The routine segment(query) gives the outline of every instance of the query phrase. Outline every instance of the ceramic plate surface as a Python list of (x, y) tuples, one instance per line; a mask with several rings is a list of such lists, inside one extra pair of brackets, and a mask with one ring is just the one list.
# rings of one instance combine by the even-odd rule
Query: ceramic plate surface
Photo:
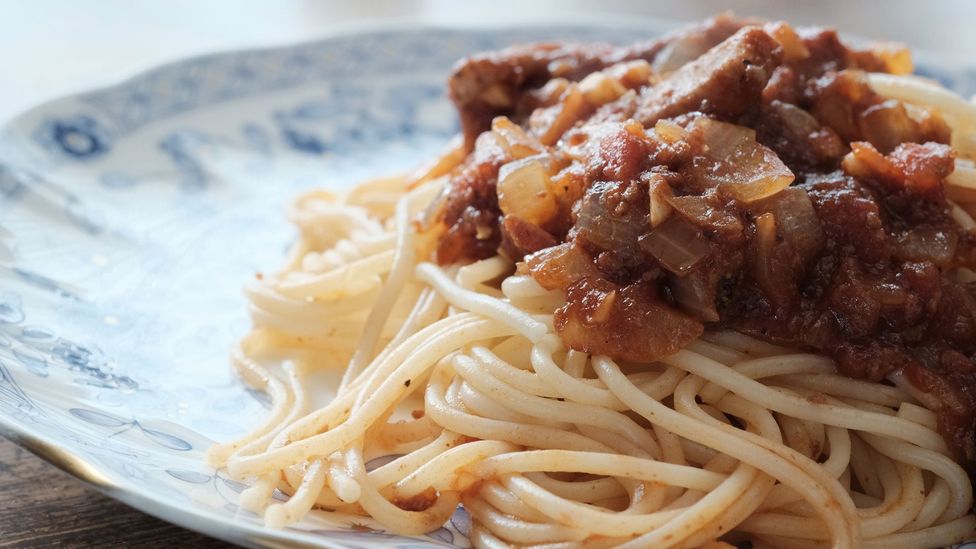
[[(326, 547), (466, 547), (467, 516), (460, 510), (445, 527), (419, 538), (394, 535), (366, 519), (317, 511), (287, 530), (265, 530), (258, 517), (236, 507), (242, 485), (205, 466), (203, 453), (212, 442), (231, 439), (262, 419), (267, 403), (263, 395), (248, 391), (229, 371), (228, 350), (249, 328), (241, 284), (257, 271), (275, 268), (294, 235), (284, 218), (284, 206), (298, 193), (313, 186), (340, 189), (360, 179), (406, 170), (436, 152), (457, 130), (456, 115), (443, 94), (450, 65), (468, 53), (533, 40), (558, 38), (628, 42), (661, 33), (662, 24), (648, 23), (635, 28), (566, 27), (466, 30), (435, 28), (368, 31), (290, 47), (219, 54), (171, 64), (112, 87), (62, 99), (27, 112), (6, 126), (0, 138), (0, 431), (110, 495), (156, 516), (233, 542), (256, 546), (308, 545)], [(976, 91), (976, 72), (924, 66), (922, 71), (967, 94)]]

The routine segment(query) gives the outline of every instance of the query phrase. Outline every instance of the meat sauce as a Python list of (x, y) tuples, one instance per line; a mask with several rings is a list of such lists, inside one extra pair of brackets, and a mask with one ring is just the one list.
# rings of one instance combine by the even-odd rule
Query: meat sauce
[(471, 58), (457, 67), (449, 88), (458, 107), (469, 153), (464, 163), (452, 174), (435, 214), (443, 229), (436, 257), (443, 264), (471, 261), (503, 253), (547, 289), (565, 291), (567, 303), (555, 312), (555, 327), (568, 348), (634, 362), (652, 362), (687, 345), (706, 329), (731, 328), (772, 342), (829, 354), (845, 376), (879, 381), (898, 374), (937, 404), (940, 431), (959, 459), (973, 472), (976, 454), (976, 283), (963, 281), (960, 269), (976, 269), (976, 234), (954, 222), (943, 181), (955, 168), (949, 128), (936, 111), (880, 97), (867, 85), (865, 72), (909, 73), (911, 66), (903, 50), (883, 46), (861, 51), (846, 47), (833, 31), (722, 17), (656, 41), (628, 47), (556, 45), (526, 46)]

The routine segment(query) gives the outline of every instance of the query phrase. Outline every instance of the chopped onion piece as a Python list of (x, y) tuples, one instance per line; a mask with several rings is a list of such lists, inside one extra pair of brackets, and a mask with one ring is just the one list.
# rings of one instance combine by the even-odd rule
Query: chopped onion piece
[(772, 22), (764, 25), (763, 30), (769, 34), (783, 47), (784, 57), (784, 61), (791, 62), (799, 61), (807, 58), (811, 55), (809, 50), (793, 28), (789, 24), (782, 22)]
[(701, 230), (685, 220), (678, 218), (672, 218), (639, 239), (639, 244), (643, 250), (655, 257), (661, 265), (671, 272), (680, 276), (684, 275), (691, 271), (709, 252), (709, 245)]
[(533, 277), (541, 286), (548, 290), (564, 290), (577, 281), (585, 277), (596, 277), (600, 274), (594, 265), (592, 259), (579, 248), (572, 243), (563, 243), (531, 254), (525, 258), (525, 264)]
[[(560, 104), (548, 108), (553, 111), (540, 117), (543, 121), (542, 127), (538, 128), (540, 141), (546, 145), (554, 145), (565, 132), (571, 128), (581, 116), (585, 105), (585, 99), (577, 84), (569, 84), (560, 100)], [(540, 114), (540, 110), (532, 115)]]
[(655, 132), (660, 139), (667, 143), (672, 143), (686, 139), (686, 132), (684, 128), (671, 120), (661, 119), (655, 125)]
[(910, 50), (903, 44), (895, 42), (876, 42), (869, 45), (869, 50), (883, 60), (888, 73), (896, 75), (907, 75), (913, 72), (914, 66)]
[(504, 149), (516, 159), (520, 159), (543, 152), (544, 148), (537, 138), (527, 133), (519, 126), (506, 117), (500, 116), (492, 120), (492, 130), (495, 134), (500, 145)]
[(631, 88), (635, 88), (649, 83), (652, 73), (651, 65), (646, 60), (640, 59), (636, 60), (622, 62), (611, 66), (604, 71), (611, 77), (620, 82), (624, 87)]
[(692, 170), (693, 175), (700, 179), (706, 188), (722, 185), (742, 202), (750, 202), (770, 196), (789, 186), (794, 181), (794, 175), (772, 150), (758, 143), (755, 137), (755, 130), (706, 118), (699, 118), (692, 125), (691, 132), (694, 138), (700, 139), (701, 150), (708, 161)]
[(536, 225), (541, 225), (550, 220), (557, 212), (557, 204), (550, 187), (550, 177), (547, 157), (543, 155), (536, 155), (511, 162), (502, 166), (499, 172), (497, 191), (500, 210), (507, 215), (513, 215)]
[(756, 237), (757, 251), (754, 266), (754, 275), (758, 284), (768, 295), (773, 296), (777, 295), (772, 263), (773, 257), (773, 247), (776, 243), (776, 219), (772, 213), (765, 213), (756, 218), (755, 223), (757, 233)]
[(701, 271), (697, 271), (685, 277), (669, 276), (669, 286), (676, 301), (684, 311), (688, 312), (705, 322), (715, 322), (721, 319), (715, 305), (714, 286), (708, 284)]
[(648, 192), (650, 199), (649, 219), (651, 228), (656, 228), (668, 218), (673, 210), (669, 200), (673, 199), (673, 193), (669, 185), (662, 175), (652, 173), (648, 178)]
[(598, 106), (615, 100), (625, 93), (626, 89), (620, 82), (604, 73), (598, 71), (590, 74), (583, 79), (579, 84), (579, 90), (590, 104)]

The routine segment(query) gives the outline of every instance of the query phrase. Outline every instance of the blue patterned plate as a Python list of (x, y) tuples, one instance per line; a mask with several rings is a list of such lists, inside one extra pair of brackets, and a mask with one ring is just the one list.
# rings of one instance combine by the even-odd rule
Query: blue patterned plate
[[(466, 546), (467, 517), (459, 513), (444, 527), (424, 537), (399, 537), (360, 517), (316, 512), (299, 524), (281, 531), (267, 530), (256, 517), (235, 505), (242, 485), (206, 467), (202, 455), (212, 441), (230, 439), (261, 419), (266, 401), (234, 379), (227, 362), (228, 350), (249, 326), (239, 286), (256, 271), (278, 265), (292, 234), (283, 215), (285, 203), (310, 185), (337, 189), (366, 177), (394, 173), (432, 155), (457, 129), (455, 115), (442, 93), (451, 63), (468, 53), (531, 40), (565, 38), (627, 42), (661, 32), (661, 23), (637, 27), (563, 27), (481, 30), (407, 29), (364, 32), (286, 48), (218, 54), (169, 65), (110, 88), (65, 98), (24, 113), (5, 128), (0, 139), (0, 431), (102, 491), (148, 513), (219, 538), (252, 546), (297, 544), (336, 548)], [(935, 75), (971, 93), (976, 87), (974, 74), (940, 70)]]

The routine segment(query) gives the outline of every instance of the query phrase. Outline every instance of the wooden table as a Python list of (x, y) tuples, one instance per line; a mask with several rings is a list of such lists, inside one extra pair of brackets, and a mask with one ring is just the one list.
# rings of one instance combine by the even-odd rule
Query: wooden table
[(234, 546), (172, 525), (132, 509), (116, 501), (101, 495), (67, 474), (7, 440), (0, 437), (0, 547), (190, 547), (207, 549), (229, 548)]

